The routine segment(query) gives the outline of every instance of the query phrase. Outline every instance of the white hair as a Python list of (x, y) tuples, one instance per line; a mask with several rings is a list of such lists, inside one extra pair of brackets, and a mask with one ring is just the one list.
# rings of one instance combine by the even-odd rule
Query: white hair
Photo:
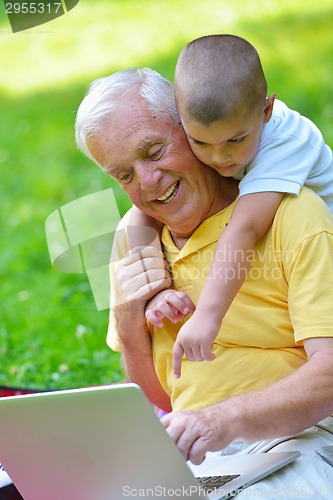
[(154, 113), (161, 115), (167, 115), (176, 121), (180, 122), (179, 116), (175, 105), (173, 85), (159, 73), (149, 68), (129, 68), (117, 72), (109, 76), (96, 80), (91, 84), (87, 93), (78, 108), (75, 125), (75, 135), (77, 146), (88, 158), (97, 163), (89, 150), (87, 143), (89, 136), (102, 128), (104, 119), (113, 113), (121, 113), (125, 102), (120, 99), (136, 89), (138, 93), (147, 103), (147, 108)]

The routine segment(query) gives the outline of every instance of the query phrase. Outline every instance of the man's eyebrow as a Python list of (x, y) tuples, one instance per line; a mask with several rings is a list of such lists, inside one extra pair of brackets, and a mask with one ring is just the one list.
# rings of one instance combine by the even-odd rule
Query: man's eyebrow
[(117, 167), (109, 166), (110, 167), (107, 167), (103, 170), (109, 175), (113, 175), (111, 174), (117, 170)]
[(141, 150), (147, 150), (155, 141), (151, 137), (147, 137), (143, 139), (138, 146), (138, 149)]

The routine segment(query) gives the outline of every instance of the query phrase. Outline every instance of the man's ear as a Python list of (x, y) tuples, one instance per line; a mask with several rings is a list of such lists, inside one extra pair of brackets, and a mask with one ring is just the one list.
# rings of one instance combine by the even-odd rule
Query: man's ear
[(269, 121), (272, 115), (274, 102), (276, 97), (276, 94), (270, 94), (266, 99), (266, 101), (264, 109), (264, 115), (263, 119), (264, 123), (270, 122)]

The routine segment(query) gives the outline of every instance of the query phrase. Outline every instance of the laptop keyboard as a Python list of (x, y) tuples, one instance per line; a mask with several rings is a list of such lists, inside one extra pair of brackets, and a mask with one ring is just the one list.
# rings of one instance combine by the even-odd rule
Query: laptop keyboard
[(236, 474), (232, 475), (227, 475), (211, 476), (199, 477), (197, 478), (199, 482), (201, 487), (206, 491), (210, 492), (215, 489), (219, 488), (232, 480), (240, 476), (240, 474)]

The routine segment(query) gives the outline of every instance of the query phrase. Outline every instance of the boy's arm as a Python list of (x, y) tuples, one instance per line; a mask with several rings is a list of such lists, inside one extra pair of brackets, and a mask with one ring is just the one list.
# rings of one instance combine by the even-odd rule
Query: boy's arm
[(266, 234), (272, 223), (276, 212), (284, 196), (284, 193), (264, 192), (245, 195), (237, 200), (230, 222), (219, 238), (214, 255), (211, 267), (197, 306), (196, 312), (202, 308), (211, 309), (212, 314), (221, 321), (246, 278), (253, 257), (253, 253), (256, 243)]
[(174, 372), (176, 377), (180, 376), (181, 359), (184, 353), (192, 361), (212, 360), (211, 348), (220, 328), (222, 320), (246, 278), (252, 261), (255, 245), (265, 234), (271, 226), (276, 212), (284, 196), (284, 193), (262, 192), (242, 196), (236, 203), (230, 222), (219, 238), (214, 254), (208, 276), (201, 293), (196, 310), (193, 315), (183, 326), (178, 334), (173, 353)]
[(158, 249), (161, 250), (161, 245), (160, 241), (163, 224), (140, 211), (137, 207), (133, 205), (131, 211), (129, 226), (127, 229), (127, 241), (129, 250), (138, 247), (153, 246)]

